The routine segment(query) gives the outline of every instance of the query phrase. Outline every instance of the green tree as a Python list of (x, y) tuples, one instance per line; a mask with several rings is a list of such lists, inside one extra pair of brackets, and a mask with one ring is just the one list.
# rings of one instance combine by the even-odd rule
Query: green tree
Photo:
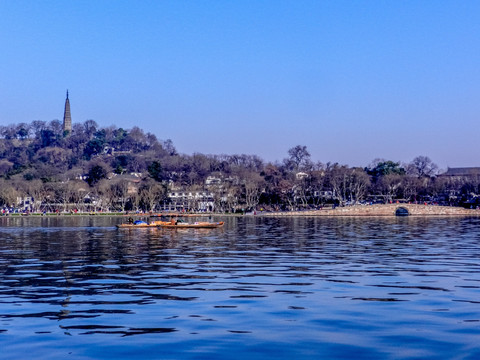
[(159, 182), (163, 181), (165, 178), (163, 169), (159, 161), (153, 161), (148, 167), (148, 171), (151, 178)]
[(392, 174), (401, 175), (405, 175), (406, 172), (404, 168), (400, 166), (399, 162), (388, 161), (382, 160), (375, 160), (370, 167), (364, 170), (376, 180), (383, 176)]
[(84, 150), (84, 154), (86, 158), (86, 159), (90, 159), (94, 155), (100, 154), (103, 150), (105, 145), (105, 141), (102, 139), (98, 138), (94, 138), (87, 143)]
[(41, 146), (42, 148), (54, 145), (56, 142), (57, 138), (54, 132), (55, 131), (53, 131), (49, 129), (45, 129), (40, 131), (40, 136)]
[(94, 165), (89, 171), (87, 175), (87, 181), (90, 186), (92, 186), (99, 182), (101, 179), (105, 179), (107, 175), (107, 170), (101, 165)]

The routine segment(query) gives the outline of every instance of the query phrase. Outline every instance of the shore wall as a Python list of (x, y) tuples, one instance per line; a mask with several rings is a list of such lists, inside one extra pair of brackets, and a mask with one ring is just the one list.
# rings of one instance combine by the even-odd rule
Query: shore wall
[(271, 213), (263, 213), (262, 216), (395, 216), (398, 208), (404, 208), (408, 210), (409, 216), (480, 216), (480, 209), (467, 209), (455, 207), (427, 205), (409, 204), (377, 204), (373, 205), (361, 205), (342, 207), (338, 207), (334, 209), (326, 209), (310, 211), (275, 212)]

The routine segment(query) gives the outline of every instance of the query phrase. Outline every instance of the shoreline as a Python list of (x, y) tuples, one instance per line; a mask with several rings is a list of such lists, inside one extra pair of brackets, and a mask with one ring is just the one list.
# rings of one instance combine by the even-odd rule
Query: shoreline
[(357, 205), (344, 207), (338, 207), (334, 209), (329, 209), (283, 212), (263, 213), (259, 216), (336, 216), (340, 217), (355, 216), (400, 216), (395, 213), (400, 208), (406, 209), (408, 212), (405, 216), (469, 216), (480, 217), (480, 209), (468, 209), (456, 207), (433, 205), (405, 204), (400, 203), (394, 204)]
[(260, 211), (255, 214), (221, 213), (171, 213), (167, 212), (163, 213), (135, 213), (111, 212), (105, 213), (101, 212), (89, 213), (31, 213), (27, 214), (23, 213), (0, 214), (0, 218), (16, 217), (70, 217), (93, 216), (138, 217), (151, 217), (163, 215), (173, 217), (206, 217), (213, 216), (236, 217), (250, 216), (255, 217), (287, 217), (302, 216), (319, 217), (324, 216), (341, 217), (360, 216), (358, 217), (379, 216), (397, 216), (396, 211), (400, 208), (406, 209), (409, 216), (467, 216), (480, 217), (480, 209), (467, 209), (458, 207), (396, 203), (394, 204), (357, 205), (342, 207), (338, 207), (334, 209), (328, 208), (317, 210), (291, 211), (267, 212)]

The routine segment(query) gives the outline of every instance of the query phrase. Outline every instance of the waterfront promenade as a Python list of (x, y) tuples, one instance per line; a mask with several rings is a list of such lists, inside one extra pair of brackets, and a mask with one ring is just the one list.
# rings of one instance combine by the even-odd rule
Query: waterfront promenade
[[(467, 209), (458, 207), (416, 204), (395, 203), (395, 204), (358, 205), (332, 208), (325, 208), (318, 210), (288, 211), (266, 212), (261, 211), (255, 213), (255, 216), (266, 216), (270, 217), (283, 216), (365, 216), (396, 216), (397, 209), (402, 208), (406, 210), (409, 216), (476, 216), (480, 217), (480, 209)], [(189, 212), (185, 213), (181, 212), (157, 212), (153, 213), (119, 212), (102, 212), (56, 212), (42, 213), (38, 212), (28, 213), (10, 213), (0, 214), (0, 217), (35, 216), (108, 216), (143, 217), (155, 216), (163, 215), (175, 217), (189, 217), (230, 216), (243, 216), (243, 214), (223, 213), (207, 213), (203, 212), (199, 213)], [(251, 213), (246, 215), (253, 215)]]
[(480, 216), (480, 209), (466, 209), (458, 207), (455, 207), (432, 205), (408, 204), (398, 203), (393, 204), (360, 205), (332, 208), (328, 208), (319, 210), (305, 211), (276, 212), (264, 213), (260, 214), (263, 216), (395, 216), (398, 208), (405, 208), (410, 216)]

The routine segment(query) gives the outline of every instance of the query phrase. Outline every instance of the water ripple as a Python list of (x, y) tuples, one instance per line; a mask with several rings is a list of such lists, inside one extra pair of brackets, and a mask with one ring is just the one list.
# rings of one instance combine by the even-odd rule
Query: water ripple
[[(58, 219), (4, 219), (0, 231), (0, 342), (11, 359), (24, 356), (24, 347), (32, 347), (46, 359), (63, 359), (71, 355), (78, 358), (129, 358), (132, 353), (139, 359), (162, 353), (166, 359), (231, 358), (355, 358), (359, 359), (472, 358), (480, 354), (479, 337), (480, 308), (478, 298), (480, 283), (480, 223), (478, 219), (450, 218), (359, 219), (353, 218), (228, 218), (224, 229), (209, 231), (172, 231), (165, 229), (145, 229), (141, 232), (117, 230), (114, 225), (124, 219), (103, 217)], [(81, 336), (82, 340), (72, 341), (75, 336)]]

